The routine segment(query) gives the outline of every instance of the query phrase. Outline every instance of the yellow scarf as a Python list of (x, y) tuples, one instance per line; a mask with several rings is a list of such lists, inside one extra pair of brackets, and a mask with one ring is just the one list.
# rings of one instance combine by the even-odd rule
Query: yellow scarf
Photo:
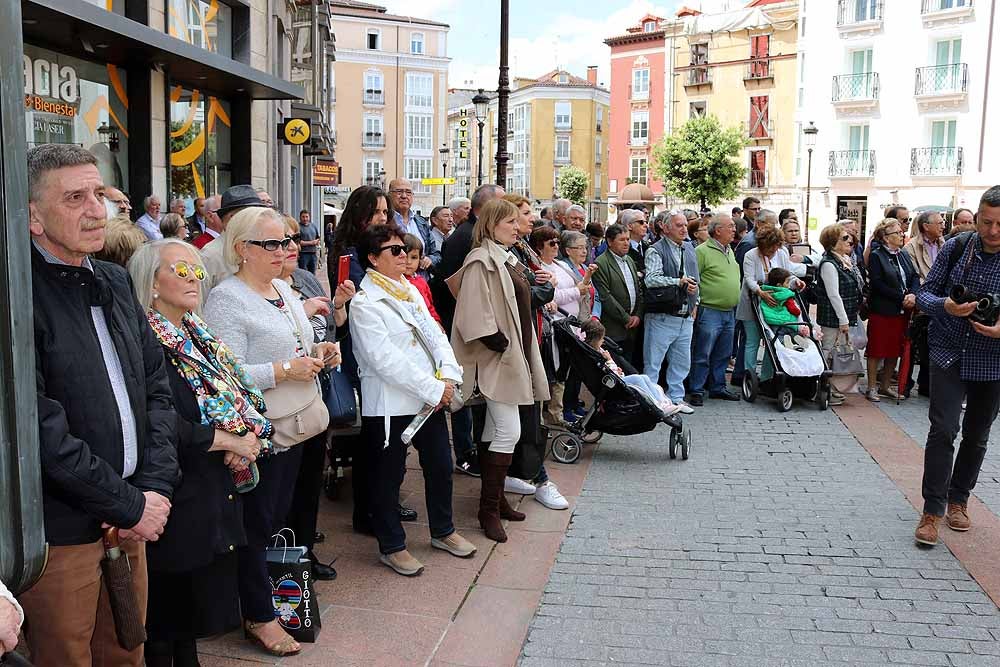
[(374, 283), (389, 294), (398, 300), (408, 302), (414, 302), (410, 291), (406, 285), (395, 281), (378, 272), (373, 269), (367, 269), (367, 274)]

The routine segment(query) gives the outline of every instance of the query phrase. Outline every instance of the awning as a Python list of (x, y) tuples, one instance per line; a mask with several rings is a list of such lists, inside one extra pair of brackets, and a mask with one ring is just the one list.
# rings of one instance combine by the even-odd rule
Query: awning
[(247, 65), (189, 44), (160, 31), (109, 11), (83, 0), (24, 0), (22, 4), (23, 33), (25, 42), (77, 57), (124, 66), (144, 66), (167, 69), (173, 82), (182, 82), (223, 97), (235, 98), (299, 100), (305, 95), (302, 87), (254, 69)]

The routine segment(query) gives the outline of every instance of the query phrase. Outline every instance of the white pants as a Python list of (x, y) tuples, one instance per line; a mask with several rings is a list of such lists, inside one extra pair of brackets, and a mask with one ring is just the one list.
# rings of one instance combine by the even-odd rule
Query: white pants
[(506, 404), (486, 399), (487, 412), (482, 439), (483, 443), (490, 442), (489, 451), (507, 454), (513, 453), (516, 444), (520, 438), (520, 420), (518, 406), (513, 404)]

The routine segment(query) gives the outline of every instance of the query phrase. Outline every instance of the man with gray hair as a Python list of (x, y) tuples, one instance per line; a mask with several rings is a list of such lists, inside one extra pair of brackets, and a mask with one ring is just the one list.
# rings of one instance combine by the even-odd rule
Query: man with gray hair
[(586, 211), (581, 205), (571, 204), (566, 210), (563, 220), (563, 229), (557, 231), (562, 231), (567, 230), (581, 232), (584, 230), (586, 223)]
[(456, 227), (463, 223), (468, 217), (471, 211), (472, 206), (471, 199), (464, 197), (455, 197), (448, 202), (448, 206), (451, 210), (453, 215), (453, 225)]
[(36, 361), (38, 432), (42, 472), (45, 537), (49, 545), (47, 568), (39, 580), (19, 598), (25, 613), (27, 640), (34, 664), (67, 666), (116, 665), (140, 667), (143, 663), (143, 647), (128, 652), (118, 644), (111, 610), (101, 577), (105, 528), (116, 528), (131, 568), (132, 587), (138, 601), (138, 624), (144, 624), (147, 595), (145, 542), (158, 540), (167, 522), (173, 488), (180, 481), (174, 435), (176, 420), (163, 352), (134, 293), (128, 274), (118, 265), (89, 258), (103, 247), (105, 239), (105, 187), (93, 154), (73, 144), (43, 144), (28, 151), (29, 212)]
[(559, 198), (554, 201), (551, 208), (551, 218), (550, 225), (560, 233), (565, 228), (566, 216), (568, 209), (573, 205), (570, 200), (563, 198)]
[(180, 198), (176, 198), (171, 201), (169, 207), (169, 212), (174, 213), (183, 217), (186, 210), (186, 204), (184, 200)]
[(143, 205), (145, 213), (136, 220), (136, 224), (145, 234), (149, 240), (157, 240), (163, 238), (159, 227), (161, 203), (159, 198), (152, 194), (144, 198)]

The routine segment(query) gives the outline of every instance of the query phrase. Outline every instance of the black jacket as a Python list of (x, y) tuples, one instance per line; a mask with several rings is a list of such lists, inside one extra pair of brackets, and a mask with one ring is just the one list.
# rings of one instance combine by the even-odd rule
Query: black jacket
[[(870, 254), (868, 267), (870, 291), (869, 302), (869, 312), (886, 316), (900, 315), (905, 312), (902, 306), (904, 295), (915, 294), (919, 287), (919, 276), (908, 253), (901, 251), (895, 254), (890, 253), (885, 247), (879, 244), (874, 246)], [(900, 266), (904, 272), (905, 280), (901, 279)]]
[[(175, 418), (162, 350), (136, 300), (128, 274), (115, 264), (92, 260), (92, 269), (47, 263), (35, 247), (31, 247), (38, 420), (43, 480), (43, 497), (46, 538), (53, 546), (91, 543), (100, 539), (102, 522), (128, 529), (140, 521), (145, 506), (144, 491), (156, 491), (169, 499), (179, 478), (175, 437)], [(91, 306), (101, 307), (122, 367), (137, 432), (137, 465), (134, 475), (123, 481), (124, 447), (119, 413), (90, 310)]]
[(435, 308), (440, 316), (446, 333), (450, 336), (456, 303), (454, 298), (444, 281), (462, 267), (466, 257), (471, 250), (472, 236), (476, 221), (476, 216), (471, 211), (469, 217), (458, 226), (444, 242), (441, 251), (441, 259), (434, 269), (433, 278), (430, 284)]

